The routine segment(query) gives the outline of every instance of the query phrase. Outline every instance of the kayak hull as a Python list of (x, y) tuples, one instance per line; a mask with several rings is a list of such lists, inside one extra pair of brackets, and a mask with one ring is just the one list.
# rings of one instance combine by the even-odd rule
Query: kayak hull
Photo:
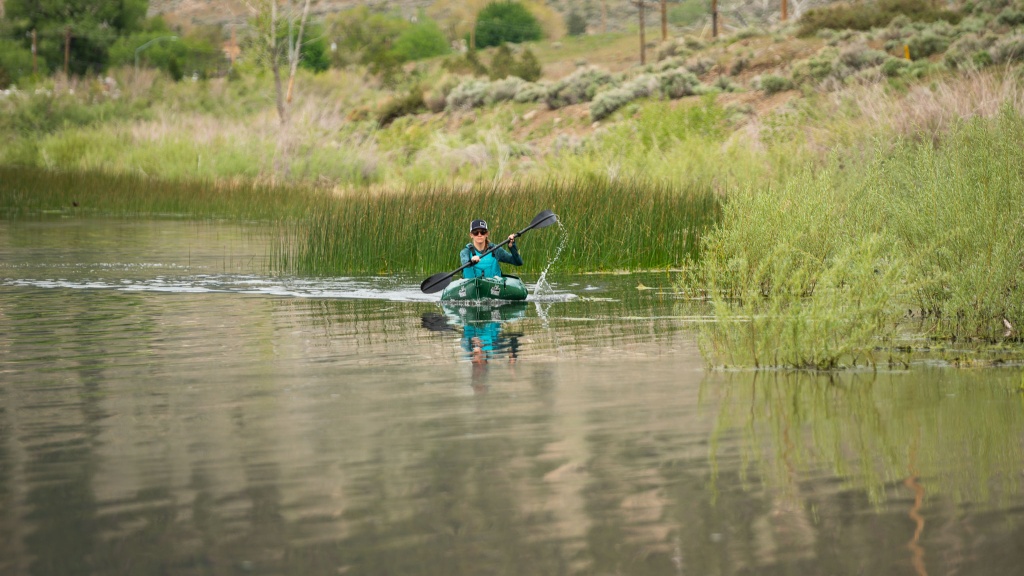
[(456, 301), (479, 300), (487, 299), (517, 301), (527, 299), (528, 293), (525, 284), (517, 276), (508, 276), (484, 278), (465, 278), (454, 281), (442, 292), (440, 299), (444, 301)]

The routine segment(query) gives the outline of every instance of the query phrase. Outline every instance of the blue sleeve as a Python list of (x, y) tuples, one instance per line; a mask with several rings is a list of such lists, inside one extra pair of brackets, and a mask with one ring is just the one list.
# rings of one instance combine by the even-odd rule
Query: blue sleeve
[(512, 265), (517, 266), (523, 265), (523, 261), (520, 255), (516, 244), (512, 244), (510, 251), (503, 248), (500, 248), (494, 252), (494, 255), (498, 261)]
[(460, 252), (460, 257), (461, 265), (465, 265), (469, 263), (472, 257), (472, 252), (471, 248), (467, 246)]

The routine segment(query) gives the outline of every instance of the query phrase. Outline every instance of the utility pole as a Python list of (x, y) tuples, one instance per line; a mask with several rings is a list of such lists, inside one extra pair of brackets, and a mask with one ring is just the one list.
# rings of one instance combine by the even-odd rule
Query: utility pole
[(69, 73), (70, 44), (71, 38), (71, 27), (66, 25), (65, 32), (65, 48), (64, 71), (66, 78)]
[(788, 9), (787, 0), (781, 0), (781, 21), (786, 23), (788, 16)]
[(712, 14), (712, 38), (718, 38), (718, 9), (717, 11), (718, 0), (712, 0), (711, 6)]
[(639, 27), (640, 49), (640, 61), (641, 65), (645, 65), (646, 61), (646, 50), (645, 27), (645, 22), (646, 18), (645, 9), (646, 5), (644, 0), (635, 0), (634, 3), (639, 9)]
[(666, 41), (668, 37), (667, 24), (667, 0), (660, 0), (661, 18), (661, 24), (662, 42)]
[(31, 30), (31, 35), (32, 47), (31, 45), (32, 61), (33, 75), (37, 75), (37, 34), (36, 29)]

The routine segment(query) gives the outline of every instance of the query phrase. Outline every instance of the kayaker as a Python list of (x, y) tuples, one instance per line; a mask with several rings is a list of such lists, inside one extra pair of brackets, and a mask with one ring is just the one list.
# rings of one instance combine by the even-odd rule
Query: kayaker
[(502, 276), (499, 261), (519, 267), (523, 262), (515, 242), (515, 233), (509, 236), (508, 251), (504, 248), (498, 248), (485, 256), (480, 256), (494, 245), (489, 240), (489, 230), (485, 220), (472, 220), (471, 225), (471, 242), (466, 245), (460, 254), (461, 263), (465, 265), (471, 262), (474, 264), (463, 269), (463, 278), (486, 277)]

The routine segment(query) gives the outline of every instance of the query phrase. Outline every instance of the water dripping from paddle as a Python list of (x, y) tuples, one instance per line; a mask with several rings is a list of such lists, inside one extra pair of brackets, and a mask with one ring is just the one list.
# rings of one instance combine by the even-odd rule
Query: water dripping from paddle
[(549, 330), (547, 310), (552, 304), (548, 304), (547, 308), (542, 308), (540, 298), (546, 288), (548, 292), (554, 293), (554, 289), (547, 280), (547, 276), (550, 269), (558, 260), (567, 243), (568, 234), (566, 229), (559, 220), (557, 224), (560, 230), (561, 239), (557, 248), (554, 256), (550, 258), (538, 279), (535, 286), (535, 297), (534, 302), (538, 315), (542, 322), (544, 328)]

